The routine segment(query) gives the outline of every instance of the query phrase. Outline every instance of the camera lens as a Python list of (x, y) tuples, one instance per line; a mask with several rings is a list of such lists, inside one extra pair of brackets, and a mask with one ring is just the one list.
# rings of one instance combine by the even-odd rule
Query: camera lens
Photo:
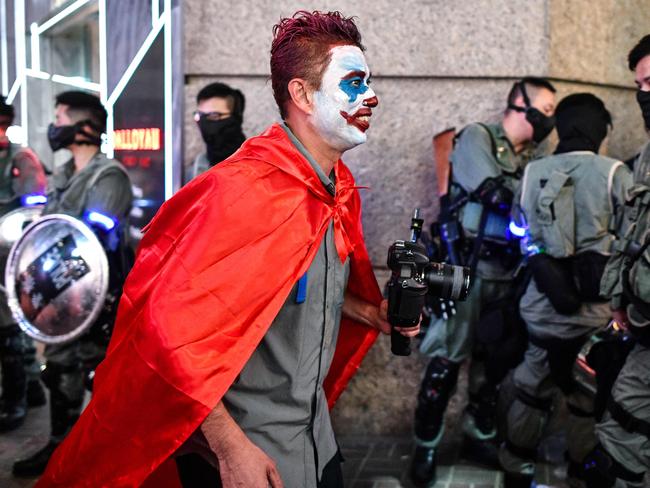
[(424, 273), (429, 287), (429, 294), (443, 299), (456, 300), (463, 300), (467, 297), (470, 287), (470, 270), (468, 267), (458, 266), (442, 263), (431, 262)]

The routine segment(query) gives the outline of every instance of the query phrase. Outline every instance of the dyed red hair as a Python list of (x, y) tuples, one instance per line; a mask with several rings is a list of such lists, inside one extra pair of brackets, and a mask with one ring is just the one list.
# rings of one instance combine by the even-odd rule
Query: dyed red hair
[(330, 49), (338, 45), (353, 45), (365, 50), (361, 42), (361, 36), (352, 17), (347, 18), (337, 11), (324, 13), (319, 11), (310, 12), (302, 10), (297, 12), (290, 18), (283, 18), (273, 28), (273, 38), (270, 61), (272, 86), (275, 99), (283, 119), (286, 117), (286, 104), (289, 100), (288, 84), (291, 79), (301, 78), (307, 81), (313, 89), (319, 90), (323, 74), (331, 58)]

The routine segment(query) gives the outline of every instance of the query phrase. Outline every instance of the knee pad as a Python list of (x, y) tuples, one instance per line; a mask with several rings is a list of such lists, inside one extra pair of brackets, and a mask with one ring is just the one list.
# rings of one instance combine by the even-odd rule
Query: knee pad
[(416, 435), (422, 439), (429, 440), (437, 435), (442, 425), (442, 419), (450, 397), (456, 385), (458, 377), (459, 365), (441, 357), (434, 357), (428, 366), (420, 388), (415, 416), (415, 425)]

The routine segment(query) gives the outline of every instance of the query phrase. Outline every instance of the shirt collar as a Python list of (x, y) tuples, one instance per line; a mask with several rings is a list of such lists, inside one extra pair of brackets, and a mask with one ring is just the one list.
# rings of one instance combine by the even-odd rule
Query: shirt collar
[(333, 196), (336, 194), (336, 187), (331, 178), (326, 175), (320, 166), (311, 155), (308, 151), (291, 130), (284, 121), (280, 125), (287, 135), (292, 143), (301, 154), (309, 163), (316, 173), (322, 183), (329, 193)]

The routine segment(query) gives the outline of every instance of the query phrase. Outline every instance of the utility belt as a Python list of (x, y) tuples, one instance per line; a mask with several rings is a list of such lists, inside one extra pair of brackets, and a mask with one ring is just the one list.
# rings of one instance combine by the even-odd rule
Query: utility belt
[(650, 439), (650, 422), (638, 418), (629, 413), (618, 403), (611, 398), (610, 399), (607, 405), (607, 410), (615, 421), (625, 430), (630, 433), (635, 433), (640, 434)]
[(609, 256), (593, 251), (587, 251), (576, 255), (564, 258), (555, 258), (544, 252), (529, 256), (528, 263), (532, 271), (533, 277), (540, 292), (544, 293), (558, 313), (568, 315), (576, 312), (584, 302), (603, 302), (607, 301), (600, 296), (600, 284)]

